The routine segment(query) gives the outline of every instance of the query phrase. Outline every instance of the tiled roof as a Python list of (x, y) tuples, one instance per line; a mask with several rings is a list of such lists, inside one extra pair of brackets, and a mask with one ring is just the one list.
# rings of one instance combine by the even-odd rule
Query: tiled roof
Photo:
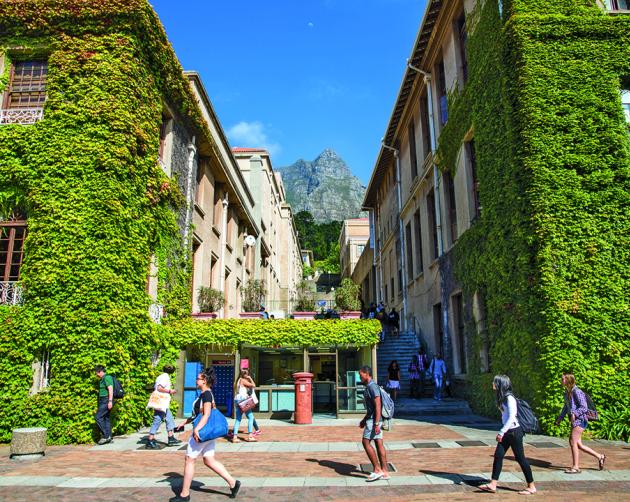
[(237, 147), (233, 147), (232, 150), (235, 153), (242, 153), (257, 152), (269, 154), (267, 150), (263, 148), (257, 148)]

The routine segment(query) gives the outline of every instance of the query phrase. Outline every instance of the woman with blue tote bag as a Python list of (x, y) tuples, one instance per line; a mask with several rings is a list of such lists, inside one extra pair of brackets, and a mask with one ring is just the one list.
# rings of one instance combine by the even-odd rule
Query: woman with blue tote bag
[(214, 399), (211, 389), (216, 381), (214, 368), (210, 367), (201, 372), (197, 377), (196, 384), (201, 393), (193, 405), (193, 433), (188, 444), (185, 462), (184, 476), (181, 493), (177, 496), (170, 499), (170, 502), (185, 502), (190, 500), (190, 488), (194, 474), (196, 460), (201, 454), (205, 465), (225, 480), (230, 488), (230, 498), (235, 498), (240, 488), (241, 482), (233, 478), (222, 463), (215, 458), (215, 438), (227, 434), (227, 421), (214, 406)]

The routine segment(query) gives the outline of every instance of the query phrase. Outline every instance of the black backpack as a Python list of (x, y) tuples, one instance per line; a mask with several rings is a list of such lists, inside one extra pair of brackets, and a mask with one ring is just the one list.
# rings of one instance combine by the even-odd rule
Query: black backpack
[(117, 378), (113, 375), (109, 375), (112, 377), (113, 383), (113, 397), (116, 399), (122, 399), (124, 396), (124, 390), (121, 384)]
[(540, 427), (539, 422), (530, 405), (526, 401), (512, 396), (516, 399), (517, 405), (517, 420), (524, 433), (529, 434), (536, 434), (540, 432)]

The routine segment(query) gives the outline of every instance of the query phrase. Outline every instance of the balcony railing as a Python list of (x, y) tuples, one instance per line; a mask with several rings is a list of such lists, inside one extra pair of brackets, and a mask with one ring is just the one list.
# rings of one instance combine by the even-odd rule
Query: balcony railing
[(19, 282), (11, 281), (9, 282), (0, 282), (0, 305), (21, 305), (23, 301), (22, 295), (23, 291), (22, 284)]
[(0, 109), (0, 125), (5, 124), (19, 124), (26, 125), (35, 123), (43, 118), (43, 108), (17, 108), (15, 109)]

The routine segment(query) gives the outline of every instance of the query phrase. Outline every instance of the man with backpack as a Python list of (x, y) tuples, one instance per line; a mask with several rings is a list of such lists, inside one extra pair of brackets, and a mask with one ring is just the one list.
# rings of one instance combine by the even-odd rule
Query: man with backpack
[(94, 368), (95, 375), (100, 379), (99, 388), (98, 407), (94, 417), (103, 437), (98, 442), (99, 446), (105, 444), (112, 442), (112, 436), (110, 416), (114, 401), (115, 393), (114, 394), (116, 383), (115, 378), (111, 375), (106, 374), (105, 367), (101, 365), (96, 365)]
[[(389, 480), (386, 452), (383, 442), (382, 418), (382, 404), (381, 389), (372, 378), (372, 371), (371, 367), (366, 365), (361, 368), (359, 373), (362, 384), (366, 386), (364, 395), (366, 410), (366, 414), (359, 426), (363, 429), (362, 443), (368, 457), (373, 466), (373, 471), (365, 481), (372, 482), (380, 479)], [(372, 441), (376, 444), (376, 453), (370, 442)]]

